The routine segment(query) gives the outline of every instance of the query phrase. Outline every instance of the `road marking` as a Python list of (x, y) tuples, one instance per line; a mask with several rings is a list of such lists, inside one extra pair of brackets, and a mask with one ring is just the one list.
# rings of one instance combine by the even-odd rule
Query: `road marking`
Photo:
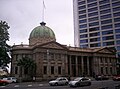
[(7, 87), (5, 86), (1, 86), (1, 88)]
[(14, 87), (19, 87), (19, 85), (15, 85)]
[(33, 85), (28, 85), (30, 87)]
[(39, 86), (43, 86), (43, 84), (39, 84)]

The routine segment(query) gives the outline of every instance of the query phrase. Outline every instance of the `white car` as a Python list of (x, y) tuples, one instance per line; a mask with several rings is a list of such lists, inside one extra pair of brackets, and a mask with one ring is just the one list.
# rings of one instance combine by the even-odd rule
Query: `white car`
[(8, 82), (9, 83), (13, 83), (17, 82), (17, 79), (14, 77), (6, 77), (1, 79), (4, 80)]
[(90, 79), (86, 77), (79, 77), (75, 79), (74, 80), (69, 82), (69, 86), (72, 87), (87, 86), (90, 86), (91, 84), (91, 79)]
[(68, 85), (68, 79), (64, 77), (60, 77), (55, 80), (49, 81), (49, 84), (50, 86), (55, 85), (55, 86), (60, 85)]

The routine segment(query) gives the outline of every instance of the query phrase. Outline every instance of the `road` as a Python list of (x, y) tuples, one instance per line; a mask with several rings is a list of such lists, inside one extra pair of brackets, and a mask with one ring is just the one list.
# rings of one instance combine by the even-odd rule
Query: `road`
[(72, 88), (68, 86), (49, 86), (47, 82), (38, 82), (34, 83), (36, 82), (32, 83), (33, 82), (25, 83), (15, 83), (4, 86), (0, 86), (0, 89), (62, 89), (60, 88), (65, 89), (100, 89), (102, 87), (107, 87), (107, 89), (116, 89), (115, 86), (119, 84), (120, 84), (120, 81), (106, 80), (102, 81), (92, 81), (92, 85), (90, 86), (86, 86), (82, 87)]

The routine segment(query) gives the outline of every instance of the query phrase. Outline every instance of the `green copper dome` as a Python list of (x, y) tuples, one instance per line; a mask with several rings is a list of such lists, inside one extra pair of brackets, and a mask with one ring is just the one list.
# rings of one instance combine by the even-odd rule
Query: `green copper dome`
[(34, 28), (30, 34), (30, 37), (28, 38), (34, 38), (41, 37), (42, 39), (42, 37), (46, 38), (44, 37), (48, 38), (52, 38), (55, 39), (55, 35), (51, 28), (50, 28), (44, 25), (47, 24), (43, 22), (39, 24), (41, 24), (41, 26), (38, 26)]

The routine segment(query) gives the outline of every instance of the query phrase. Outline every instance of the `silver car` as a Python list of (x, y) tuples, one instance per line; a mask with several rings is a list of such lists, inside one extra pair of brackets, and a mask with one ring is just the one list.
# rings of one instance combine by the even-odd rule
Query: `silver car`
[(50, 86), (55, 85), (55, 86), (60, 85), (68, 85), (68, 79), (65, 77), (60, 77), (55, 80), (49, 81), (49, 84)]
[(76, 78), (72, 81), (69, 82), (69, 86), (72, 87), (87, 86), (90, 86), (91, 84), (91, 79), (90, 79), (86, 77), (80, 77)]

